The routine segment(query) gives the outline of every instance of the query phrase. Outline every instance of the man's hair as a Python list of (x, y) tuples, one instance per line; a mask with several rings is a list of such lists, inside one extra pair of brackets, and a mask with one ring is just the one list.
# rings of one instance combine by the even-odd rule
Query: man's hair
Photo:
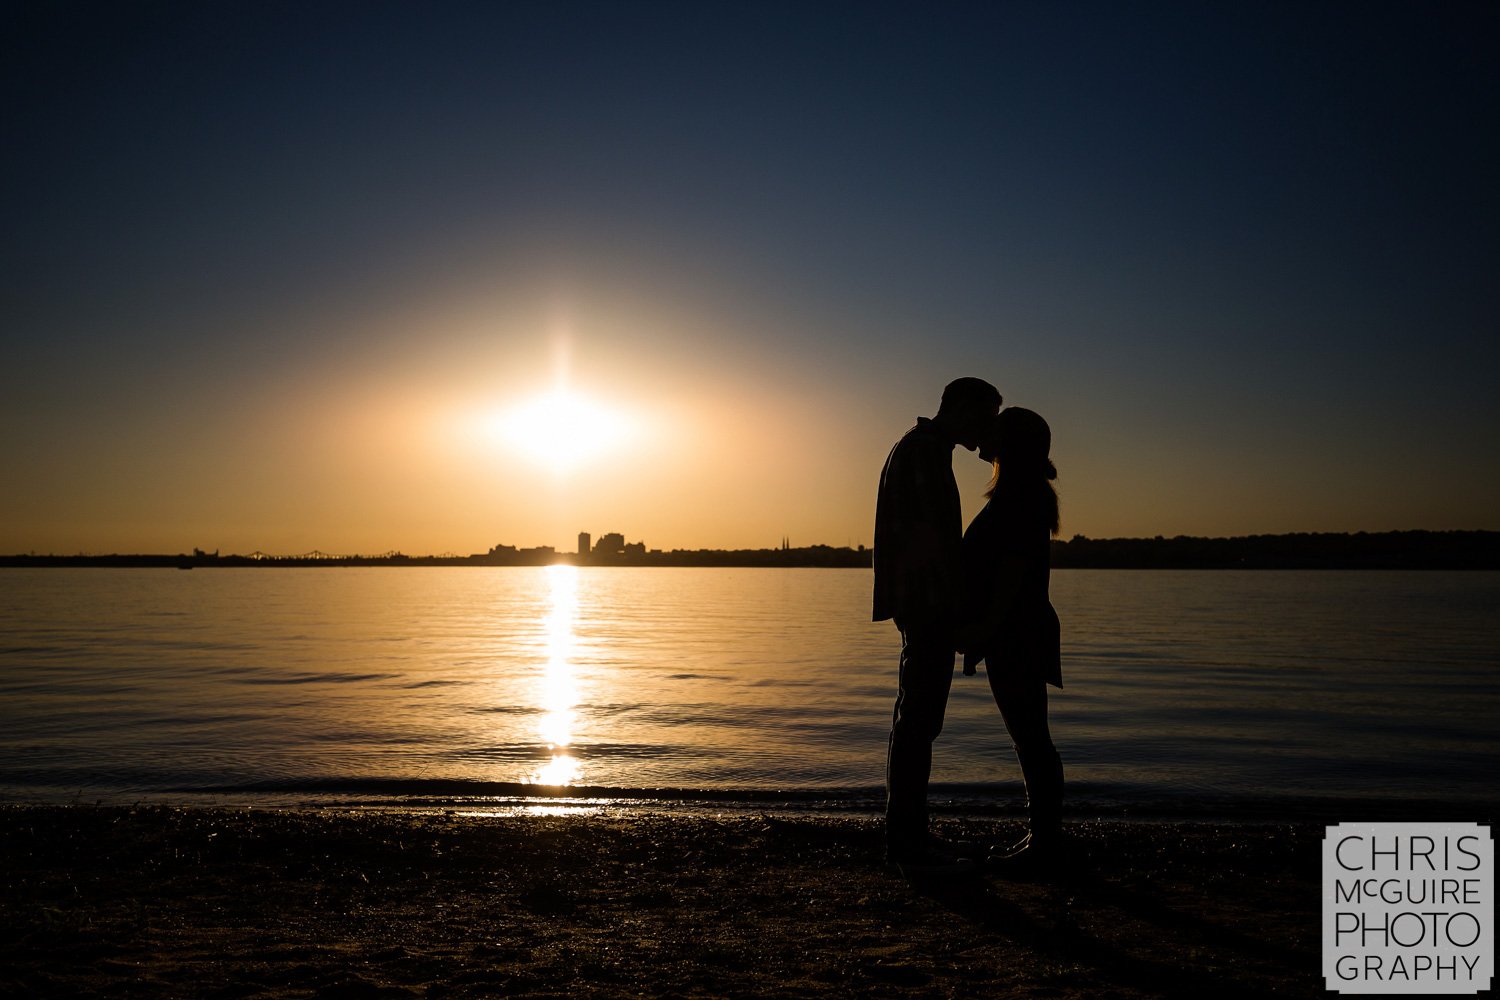
[(973, 377), (961, 377), (950, 382), (944, 389), (939, 410), (961, 407), (971, 404), (989, 404), (998, 409), (1002, 402), (1001, 394), (996, 388), (985, 380)]

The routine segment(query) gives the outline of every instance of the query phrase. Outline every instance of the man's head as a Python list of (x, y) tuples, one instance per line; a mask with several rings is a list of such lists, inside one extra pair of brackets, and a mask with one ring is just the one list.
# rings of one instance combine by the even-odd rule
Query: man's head
[(963, 377), (950, 382), (944, 389), (939, 410), (934, 419), (956, 443), (971, 451), (976, 448), (981, 431), (998, 412), (1002, 402), (1001, 394), (994, 386), (984, 380), (972, 377)]

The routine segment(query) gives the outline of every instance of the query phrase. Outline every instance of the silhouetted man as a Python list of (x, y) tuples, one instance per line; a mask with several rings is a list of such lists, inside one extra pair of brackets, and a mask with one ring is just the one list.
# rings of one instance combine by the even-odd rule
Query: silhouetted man
[(975, 450), (980, 429), (1000, 410), (1001, 394), (986, 381), (968, 377), (954, 380), (944, 390), (937, 416), (920, 419), (890, 451), (880, 478), (874, 541), (874, 621), (894, 619), (902, 639), (898, 689), (888, 747), (887, 776), (887, 858), (902, 867), (944, 868), (958, 863), (928, 833), (927, 794), (933, 743), (941, 731), (953, 673), (962, 576), (962, 516), (959, 492), (951, 469), (954, 445)]

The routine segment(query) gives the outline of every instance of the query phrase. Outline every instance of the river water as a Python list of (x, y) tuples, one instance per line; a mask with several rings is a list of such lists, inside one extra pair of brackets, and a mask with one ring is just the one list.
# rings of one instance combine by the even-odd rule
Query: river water
[[(0, 569), (0, 798), (12, 801), (86, 801), (238, 793), (266, 796), (519, 794), (562, 785), (581, 795), (701, 795), (878, 801), (900, 641), (890, 623), (869, 623), (869, 571), (821, 569), (556, 568)], [(1060, 570), (1053, 573), (1053, 599), (1064, 625), (1064, 691), (1052, 691), (1051, 718), (1075, 804), (1357, 799), (1491, 803), (1500, 766), (1500, 573)], [(936, 793), (1015, 802), (1019, 787), (1014, 755), (983, 678), (957, 678), (935, 760)]]

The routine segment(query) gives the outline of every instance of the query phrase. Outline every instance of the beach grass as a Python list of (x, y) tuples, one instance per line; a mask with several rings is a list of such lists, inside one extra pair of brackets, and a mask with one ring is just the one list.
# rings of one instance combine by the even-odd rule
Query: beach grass
[[(0, 809), (0, 993), (7, 996), (360, 997), (825, 997), (829, 995), (995, 997), (1311, 996), (1324, 994), (1319, 964), (1319, 825), (1258, 823), (1076, 822), (1069, 825), (1077, 861), (1067, 879), (1055, 885), (1010, 882), (985, 874), (907, 879), (884, 868), (878, 818), (631, 810), (559, 815), (396, 810), (13, 806)], [(999, 843), (1020, 834), (1015, 820), (944, 820), (941, 832), (953, 839)]]

